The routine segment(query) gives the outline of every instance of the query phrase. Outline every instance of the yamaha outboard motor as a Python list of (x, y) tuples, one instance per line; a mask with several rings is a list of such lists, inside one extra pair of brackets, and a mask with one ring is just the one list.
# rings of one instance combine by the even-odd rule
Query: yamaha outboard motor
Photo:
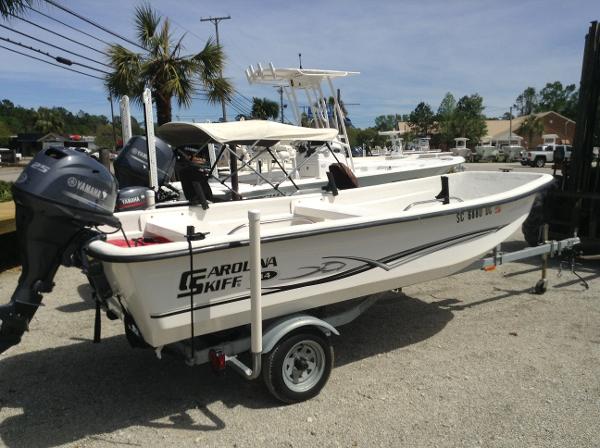
[(13, 186), (13, 195), (16, 206), (16, 217), (17, 235), (22, 264), (22, 270), (17, 287), (8, 304), (0, 306), (0, 353), (19, 342), (41, 302), (43, 292), (50, 292), (53, 287), (53, 279), (60, 264), (71, 265), (78, 264), (79, 250), (84, 244), (100, 233), (89, 230), (89, 226), (106, 224), (117, 227), (121, 224), (113, 215), (117, 192), (117, 184), (111, 173), (101, 164), (84, 153), (66, 148), (50, 148), (40, 152), (23, 171)]
[(159, 190), (154, 192), (149, 189), (148, 158), (146, 138), (141, 136), (133, 136), (122, 149), (113, 165), (120, 190), (119, 190), (115, 212), (146, 209), (153, 206), (155, 201), (159, 202), (178, 198), (179, 194), (172, 191), (159, 189), (163, 186), (169, 187), (169, 182), (173, 174), (176, 161), (176, 154), (168, 144), (159, 138), (155, 138), (157, 173)]
[[(116, 159), (113, 164), (115, 175), (119, 183), (119, 188), (131, 187), (135, 186), (140, 187), (149, 187), (148, 164), (148, 158), (146, 138), (141, 136), (133, 136), (123, 148)], [(167, 183), (172, 177), (176, 160), (176, 155), (170, 146), (165, 142), (159, 138), (155, 138), (158, 185), (161, 186)]]

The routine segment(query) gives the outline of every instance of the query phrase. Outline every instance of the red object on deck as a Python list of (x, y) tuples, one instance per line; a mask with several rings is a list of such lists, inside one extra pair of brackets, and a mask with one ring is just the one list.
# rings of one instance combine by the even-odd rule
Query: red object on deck
[(137, 247), (168, 243), (173, 242), (166, 238), (159, 236), (154, 237), (136, 238), (127, 240), (123, 239), (116, 239), (108, 240), (107, 243), (112, 244), (119, 247)]

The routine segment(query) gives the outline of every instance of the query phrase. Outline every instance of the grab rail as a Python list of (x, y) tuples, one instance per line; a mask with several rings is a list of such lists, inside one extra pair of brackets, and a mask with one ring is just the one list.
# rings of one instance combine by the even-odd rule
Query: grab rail
[[(439, 198), (441, 199), (436, 199), (421, 201), (414, 202), (408, 205), (403, 211), (407, 211), (408, 210), (414, 206), (419, 205), (436, 202), (443, 202), (443, 198)], [(450, 196), (449, 199), (451, 200), (455, 200), (459, 202), (465, 202), (461, 198), (453, 196)]]
[[(316, 221), (305, 217), (297, 216), (285, 216), (287, 217), (274, 218), (266, 220), (260, 221), (261, 224), (268, 224), (272, 223), (288, 221), (293, 220), (303, 220), (309, 223), (315, 223)], [(244, 228), (250, 225), (247, 223), (243, 223), (230, 231), (227, 235), (231, 235)]]

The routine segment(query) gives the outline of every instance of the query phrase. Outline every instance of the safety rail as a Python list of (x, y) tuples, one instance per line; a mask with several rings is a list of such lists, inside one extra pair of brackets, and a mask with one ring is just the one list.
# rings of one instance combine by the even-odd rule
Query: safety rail
[[(439, 202), (443, 202), (444, 201), (443, 197), (438, 199), (434, 199), (414, 202), (410, 204), (405, 208), (404, 207), (403, 211), (406, 211), (415, 206), (420, 205), (431, 203)], [(451, 196), (447, 199), (454, 200), (455, 200), (459, 202), (463, 202), (465, 201), (460, 198), (455, 196)]]

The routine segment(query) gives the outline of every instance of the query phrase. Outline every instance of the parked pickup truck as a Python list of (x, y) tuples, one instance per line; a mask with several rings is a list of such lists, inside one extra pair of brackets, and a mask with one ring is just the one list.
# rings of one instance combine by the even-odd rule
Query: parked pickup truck
[(554, 161), (554, 150), (564, 150), (565, 158), (566, 160), (570, 159), (572, 147), (571, 145), (538, 145), (535, 149), (528, 151), (524, 151), (521, 161), (521, 165), (526, 165), (538, 167), (543, 167), (546, 163), (550, 163)]

